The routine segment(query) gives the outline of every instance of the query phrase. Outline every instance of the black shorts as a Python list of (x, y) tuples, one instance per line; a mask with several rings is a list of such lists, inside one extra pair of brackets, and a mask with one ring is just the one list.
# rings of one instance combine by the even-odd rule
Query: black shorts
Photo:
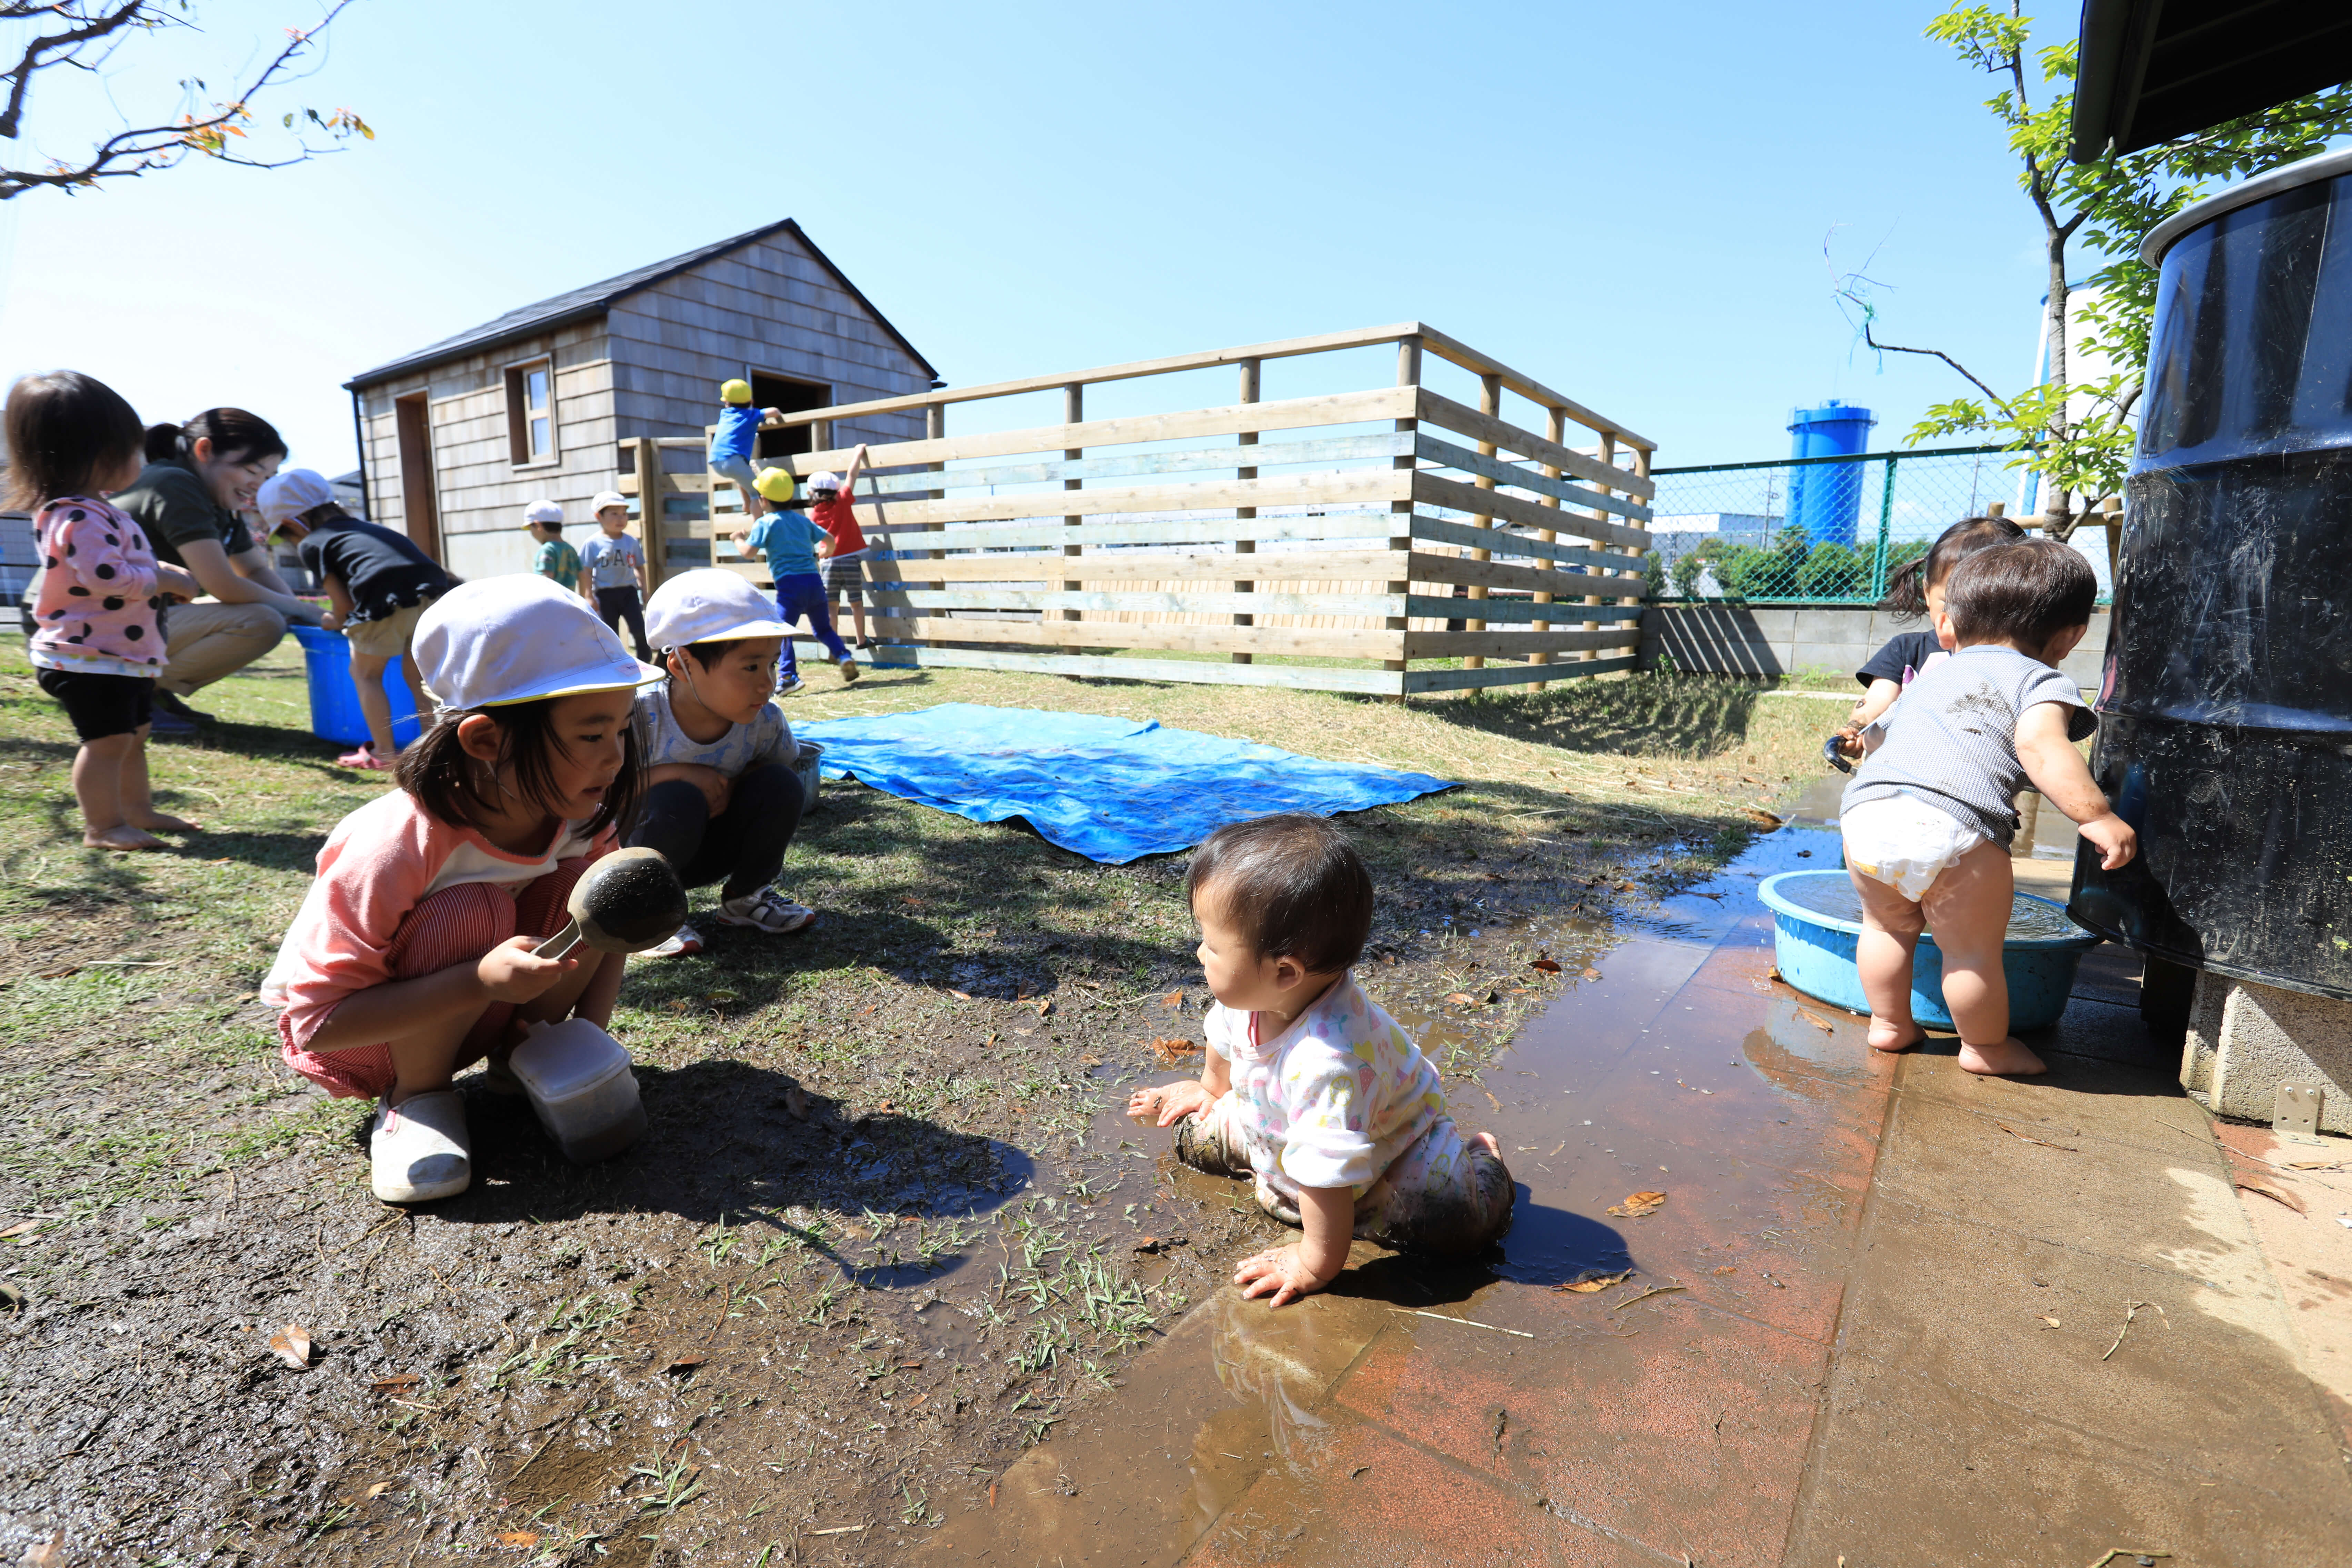
[(155, 681), (152, 678), (82, 672), (41, 667), (37, 673), (37, 684), (63, 706), (80, 741), (89, 742), (133, 731), (149, 723)]

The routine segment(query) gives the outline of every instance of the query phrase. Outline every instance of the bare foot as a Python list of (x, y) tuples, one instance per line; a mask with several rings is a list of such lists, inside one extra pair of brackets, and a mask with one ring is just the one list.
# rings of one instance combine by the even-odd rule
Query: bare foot
[(147, 815), (131, 819), (131, 825), (137, 827), (157, 831), (184, 833), (203, 832), (201, 825), (166, 813), (152, 811)]
[(1984, 1076), (2030, 1076), (2044, 1072), (2048, 1069), (2043, 1060), (2012, 1036), (1999, 1042), (1979, 1047), (1963, 1042), (1957, 1060), (1963, 1070)]
[(163, 841), (138, 828), (126, 824), (106, 829), (85, 832), (83, 843), (88, 847), (121, 851), (136, 851), (157, 850), (170, 847)]
[(1913, 1020), (1906, 1019), (1899, 1023), (1873, 1016), (1867, 1034), (1867, 1042), (1872, 1049), (1890, 1053), (1901, 1052), (1925, 1042), (1927, 1033)]

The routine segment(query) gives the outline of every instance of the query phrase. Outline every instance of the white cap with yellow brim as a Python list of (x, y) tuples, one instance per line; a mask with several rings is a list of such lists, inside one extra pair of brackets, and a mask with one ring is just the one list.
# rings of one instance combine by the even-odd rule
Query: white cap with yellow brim
[(719, 567), (683, 572), (667, 579), (646, 602), (644, 615), (648, 640), (657, 648), (676, 648), (704, 642), (790, 636), (793, 629), (779, 618), (775, 605), (743, 576)]
[(434, 600), (417, 622), (412, 649), (425, 685), (441, 710), (461, 711), (597, 691), (632, 689), (664, 678), (664, 671), (639, 662), (578, 595), (537, 575), (511, 574), (460, 584)]

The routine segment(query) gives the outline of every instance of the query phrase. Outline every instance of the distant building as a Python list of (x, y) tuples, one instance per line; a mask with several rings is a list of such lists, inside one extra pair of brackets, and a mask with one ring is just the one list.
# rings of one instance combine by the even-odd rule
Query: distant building
[[(761, 405), (797, 410), (914, 394), (939, 384), (933, 367), (789, 219), (536, 303), (358, 375), (349, 382), (362, 446), (366, 517), (405, 532), (457, 574), (470, 578), (530, 568), (531, 545), (521, 529), (521, 509), (540, 498), (562, 502), (576, 532), (590, 521), (587, 504), (595, 492), (615, 488), (626, 438), (698, 436), (716, 416), (720, 382), (747, 378)], [(835, 437), (843, 444), (920, 438), (920, 410), (840, 423)], [(807, 426), (763, 434), (762, 456), (808, 450)]]

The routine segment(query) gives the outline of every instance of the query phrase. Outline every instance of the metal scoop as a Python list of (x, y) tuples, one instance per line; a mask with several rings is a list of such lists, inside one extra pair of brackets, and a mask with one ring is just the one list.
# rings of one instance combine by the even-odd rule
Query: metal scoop
[(577, 880), (568, 900), (570, 923), (534, 950), (536, 957), (562, 959), (581, 944), (603, 952), (632, 953), (656, 946), (683, 925), (688, 910), (687, 894), (673, 867), (656, 851), (647, 847), (620, 849), (593, 864)]

